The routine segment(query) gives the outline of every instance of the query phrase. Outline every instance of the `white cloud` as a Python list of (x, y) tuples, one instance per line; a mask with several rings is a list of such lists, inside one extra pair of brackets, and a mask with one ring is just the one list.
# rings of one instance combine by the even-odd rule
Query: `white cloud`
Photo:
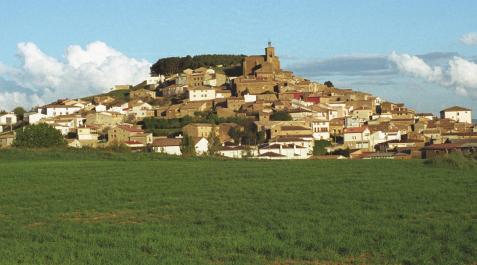
[(465, 96), (469, 96), (477, 100), (477, 64), (457, 56), (456, 56), (449, 60), (446, 70), (444, 70), (440, 67), (433, 67), (429, 65), (420, 58), (419, 57), (406, 54), (398, 54), (394, 52), (389, 57), (390, 61), (396, 64), (399, 71), (403, 73), (412, 75), (416, 77), (423, 78), (431, 82), (437, 83), (442, 86), (453, 88), (458, 95)]
[(20, 67), (11, 67), (0, 64), (0, 78), (10, 81), (30, 92), (20, 92), (10, 87), (0, 87), (0, 108), (9, 109), (19, 105), (27, 107), (50, 102), (60, 98), (73, 98), (91, 95), (108, 91), (111, 87), (117, 84), (136, 84), (145, 79), (149, 74), (150, 63), (145, 60), (130, 58), (102, 42), (94, 42), (87, 45), (84, 49), (77, 45), (67, 47), (63, 61), (50, 56), (41, 51), (35, 43), (21, 43), (17, 44), (18, 56), (21, 62)]
[(402, 72), (409, 73), (417, 77), (424, 78), (430, 81), (438, 81), (442, 80), (443, 74), (441, 67), (431, 67), (420, 58), (419, 57), (406, 54), (397, 54), (396, 52), (392, 52), (390, 56), (389, 55), (389, 60), (395, 63), (398, 69)]
[(470, 45), (477, 45), (477, 33), (475, 32), (471, 32), (464, 35), (460, 38), (460, 40), (463, 44)]

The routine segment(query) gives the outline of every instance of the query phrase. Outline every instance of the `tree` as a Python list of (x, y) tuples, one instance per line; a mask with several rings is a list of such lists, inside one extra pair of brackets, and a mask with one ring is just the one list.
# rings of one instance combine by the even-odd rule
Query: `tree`
[(47, 124), (41, 124), (33, 125), (29, 125), (19, 129), (16, 132), (16, 137), (14, 141), (13, 145), (17, 147), (30, 148), (45, 148), (62, 146), (67, 145), (63, 137), (59, 131), (53, 127)]
[(195, 149), (195, 145), (192, 137), (185, 134), (184, 135), (182, 140), (181, 149), (182, 155), (187, 156), (195, 156), (196, 154)]
[(207, 137), (208, 143), (208, 149), (209, 155), (216, 155), (218, 151), (221, 146), (220, 137), (219, 139), (218, 134), (216, 126), (214, 125), (210, 134), (208, 138)]
[(215, 55), (206, 54), (208, 55), (202, 55), (192, 56), (188, 55), (184, 57), (172, 57), (162, 58), (152, 65), (150, 69), (152, 75), (158, 75), (162, 74), (164, 75), (178, 73), (188, 68), (195, 69), (201, 67), (214, 67), (217, 65), (221, 65), (227, 67), (234, 66), (240, 64), (245, 56), (243, 55), (223, 55), (219, 54)]
[(20, 106), (13, 109), (14, 114), (16, 115), (18, 120), (22, 121), (24, 117), (24, 113), (26, 113), (26, 111), (22, 106), (21, 108)]
[(327, 81), (323, 84), (326, 86), (330, 88), (333, 88), (334, 86), (332, 82), (331, 81)]
[(275, 112), (270, 116), (270, 120), (275, 121), (291, 121), (292, 119), (291, 115), (287, 112), (281, 111), (277, 111), (279, 112)]
[(331, 146), (331, 144), (329, 141), (323, 140), (315, 140), (314, 143), (313, 155), (323, 155), (327, 153), (325, 147)]
[(237, 144), (241, 143), (242, 131), (240, 127), (236, 126), (237, 127), (231, 127), (228, 132), (228, 134), (233, 140), (235, 144)]

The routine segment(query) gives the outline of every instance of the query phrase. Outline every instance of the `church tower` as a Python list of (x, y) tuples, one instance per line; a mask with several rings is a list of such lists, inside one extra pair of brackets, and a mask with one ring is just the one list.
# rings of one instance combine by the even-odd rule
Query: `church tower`
[(265, 61), (270, 61), (271, 63), (275, 57), (275, 50), (273, 46), (272, 48), (272, 44), (269, 40), (268, 45), (269, 46), (265, 48), (265, 52), (266, 56)]

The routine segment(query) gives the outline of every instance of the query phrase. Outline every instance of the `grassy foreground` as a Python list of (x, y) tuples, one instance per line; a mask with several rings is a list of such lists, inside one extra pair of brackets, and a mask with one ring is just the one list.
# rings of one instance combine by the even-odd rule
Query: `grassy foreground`
[(477, 169), (462, 170), (430, 167), (419, 161), (246, 161), (200, 159), (168, 159), (158, 156), (128, 154), (69, 152), (4, 152), (0, 153), (0, 264), (294, 264), (475, 264), (477, 257)]

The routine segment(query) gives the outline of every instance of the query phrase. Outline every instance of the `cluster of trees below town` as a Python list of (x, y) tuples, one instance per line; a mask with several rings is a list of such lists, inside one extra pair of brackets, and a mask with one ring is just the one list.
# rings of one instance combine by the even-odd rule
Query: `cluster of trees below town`
[(241, 64), (242, 61), (245, 55), (233, 55), (211, 54), (207, 54), (205, 55), (189, 56), (181, 57), (173, 57), (161, 58), (155, 63), (151, 66), (151, 73), (154, 77), (161, 74), (164, 75), (179, 73), (188, 68), (195, 69), (201, 67), (214, 67), (218, 65), (222, 65), (223, 67), (227, 68)]
[(240, 126), (235, 128), (231, 128), (228, 134), (236, 143), (240, 143), (246, 145), (254, 145), (264, 143), (266, 138), (264, 132), (258, 132), (258, 131), (253, 119), (239, 117), (219, 118), (214, 112), (203, 112), (201, 113), (197, 113), (195, 117), (185, 116), (187, 117), (172, 119), (160, 119), (152, 117), (145, 118), (142, 123), (143, 128), (147, 131), (152, 133), (156, 136), (173, 136), (182, 134), (182, 127), (190, 123), (208, 123), (217, 125), (221, 123), (235, 123)]

